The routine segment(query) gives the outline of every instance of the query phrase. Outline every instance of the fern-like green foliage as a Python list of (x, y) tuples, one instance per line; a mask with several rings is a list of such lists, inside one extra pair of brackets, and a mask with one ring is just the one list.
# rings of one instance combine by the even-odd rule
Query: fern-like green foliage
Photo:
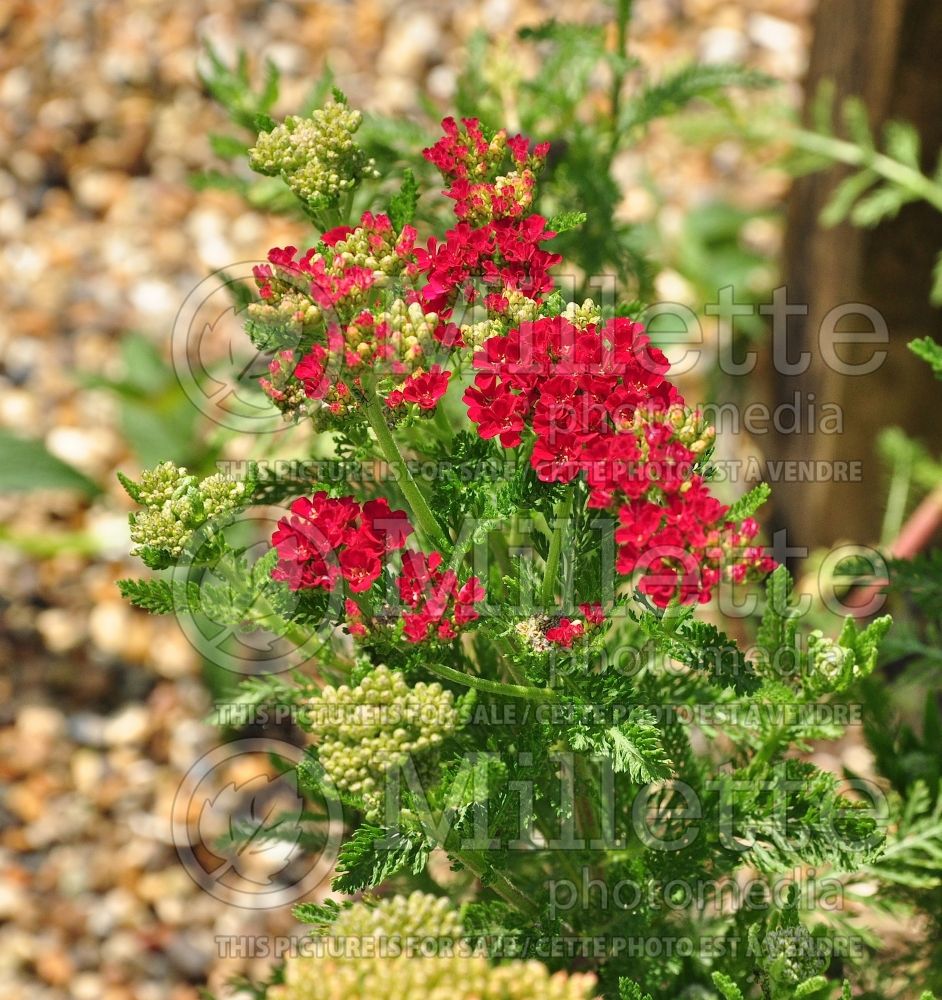
[(283, 717), (288, 709), (299, 709), (305, 704), (316, 690), (308, 678), (296, 671), (290, 674), (290, 680), (281, 674), (260, 675), (243, 679), (234, 692), (227, 692), (225, 701), (216, 706), (209, 719), (211, 724), (221, 727), (231, 726), (237, 728), (246, 720), (251, 720), (261, 714), (256, 710), (275, 707)]
[(391, 831), (372, 824), (365, 824), (357, 829), (341, 848), (332, 887), (336, 891), (351, 894), (378, 886), (400, 871), (418, 874), (426, 868), (430, 854), (430, 845), (421, 835), (411, 835), (398, 830)]
[(843, 795), (835, 776), (807, 762), (789, 759), (777, 763), (757, 784), (753, 768), (722, 777), (718, 785), (721, 800), (734, 805), (733, 815), (740, 817), (741, 859), (766, 873), (786, 872), (800, 864), (829, 866), (837, 871), (854, 871), (863, 863), (877, 857), (882, 845), (882, 836), (874, 816), (864, 807)]
[(188, 608), (198, 606), (199, 600), (199, 588), (193, 582), (187, 585), (181, 582), (162, 579), (124, 579), (116, 581), (120, 594), (133, 605), (154, 614), (162, 615), (183, 612)]
[[(209, 41), (203, 43), (206, 64), (199, 74), (201, 82), (208, 92), (229, 114), (234, 123), (250, 131), (257, 130), (259, 116), (268, 115), (278, 98), (280, 86), (277, 66), (270, 59), (265, 62), (264, 80), (259, 90), (253, 90), (249, 60), (246, 52), (240, 51), (234, 66), (228, 65)], [(229, 155), (233, 158), (244, 155), (248, 149), (248, 145), (237, 148), (230, 137), (212, 136), (211, 141), (221, 146), (217, 153)]]
[(660, 651), (708, 677), (719, 688), (731, 687), (737, 694), (752, 694), (760, 687), (760, 679), (736, 643), (710, 623), (694, 620), (687, 608), (680, 618), (672, 622), (665, 622), (665, 618), (652, 612), (643, 612), (638, 617), (639, 626), (653, 641)]
[[(851, 168), (851, 172), (835, 189), (821, 216), (825, 225), (836, 225), (845, 221), (861, 227), (872, 227), (897, 215), (904, 206), (916, 201), (925, 201), (942, 212), (942, 156), (938, 155), (933, 170), (926, 172), (923, 167), (923, 151), (919, 133), (909, 122), (887, 121), (879, 138), (874, 133), (863, 101), (855, 97), (846, 98), (840, 109), (840, 130), (836, 121), (834, 87), (826, 82), (820, 88), (812, 107), (811, 128), (789, 130), (788, 139), (799, 154), (796, 163), (798, 169), (817, 170), (837, 162)], [(942, 305), (942, 255), (941, 251), (936, 259), (930, 296), (933, 305)]]
[(293, 908), (292, 913), (298, 921), (310, 925), (315, 932), (326, 931), (337, 918), (342, 911), (343, 907), (336, 900), (328, 899), (321, 903), (305, 903), (299, 904)]
[(633, 781), (642, 784), (667, 778), (674, 772), (662, 744), (661, 734), (653, 718), (638, 709), (632, 717), (614, 726), (607, 726), (596, 729), (587, 725), (572, 728), (569, 733), (569, 743), (574, 751), (611, 759), (615, 773), (627, 773)]
[(942, 886), (942, 798), (937, 787), (931, 791), (927, 783), (916, 781), (905, 799), (894, 831), (888, 838), (882, 854), (859, 874), (865, 879), (868, 875), (876, 876), (883, 884), (899, 886), (909, 890), (921, 890), (936, 889)]
[(730, 977), (721, 972), (713, 972), (711, 976), (714, 985), (717, 989), (724, 1000), (744, 1000), (743, 993)]
[[(635, 981), (623, 976), (619, 981), (619, 1000), (652, 1000), (651, 995), (645, 992)], [(735, 998), (729, 998), (729, 1000), (735, 1000)], [(740, 996), (739, 1000), (743, 1000)]]
[(412, 223), (415, 217), (419, 194), (418, 186), (413, 171), (407, 168), (404, 172), (401, 189), (390, 199), (388, 210), (390, 221), (395, 231), (400, 232), (405, 225)]
[(753, 517), (760, 507), (766, 503), (771, 494), (771, 487), (766, 483), (760, 483), (730, 506), (727, 517), (730, 521), (738, 523), (749, 517)]
[(938, 344), (932, 337), (926, 337), (910, 341), (908, 346), (911, 351), (929, 364), (936, 378), (942, 379), (942, 345)]
[(766, 74), (733, 64), (692, 64), (669, 73), (658, 80), (647, 82), (626, 103), (617, 121), (618, 130), (624, 134), (644, 126), (659, 118), (675, 114), (697, 100), (717, 101), (725, 98), (731, 88), (761, 89), (775, 85), (776, 81)]
[(788, 677), (809, 698), (846, 691), (852, 684), (868, 676), (875, 669), (880, 645), (893, 622), (889, 616), (880, 617), (862, 629), (858, 628), (853, 618), (848, 616), (836, 641), (825, 638), (820, 632), (812, 632), (806, 644), (801, 641), (799, 630), (800, 618), (798, 608), (791, 600), (792, 582), (787, 570), (779, 566), (768, 579), (766, 605), (757, 634), (757, 643), (764, 654), (770, 676)]

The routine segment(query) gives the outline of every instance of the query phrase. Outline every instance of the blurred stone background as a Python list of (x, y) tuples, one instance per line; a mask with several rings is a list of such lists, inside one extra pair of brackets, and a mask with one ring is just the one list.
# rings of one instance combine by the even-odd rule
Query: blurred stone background
[[(264, 974), (265, 960), (219, 957), (217, 935), (287, 933), (293, 925), (286, 908), (260, 913), (225, 905), (200, 890), (180, 865), (169, 836), (170, 807), (183, 774), (220, 736), (203, 721), (211, 704), (196, 655), (172, 620), (150, 618), (121, 602), (113, 582), (139, 569), (127, 556), (127, 501), (114, 479), (116, 469), (135, 475), (142, 463), (112, 395), (94, 386), (95, 378), (127, 375), (121, 344), (134, 330), (165, 355), (174, 318), (188, 292), (212, 271), (302, 236), (298, 226), (254, 212), (235, 194), (194, 190), (188, 179), (194, 170), (216, 166), (206, 135), (226, 129), (225, 117), (203, 91), (196, 72), (203, 37), (230, 59), (243, 47), (254, 61), (272, 58), (284, 75), (278, 114), (292, 112), (328, 58), (341, 88), (364, 109), (409, 116), (426, 93), (446, 112), (469, 37), (478, 29), (509, 40), (515, 28), (549, 18), (605, 20), (609, 8), (594, 2), (353, 0), (333, 3), (232, 0), (6, 0), (0, 17), (0, 426), (35, 438), (100, 484), (103, 492), (90, 499), (69, 491), (0, 495), (0, 784), (0, 980), (6, 1000), (195, 1000), (200, 982), (217, 991), (235, 973)], [(688, 60), (742, 61), (785, 80), (784, 99), (797, 105), (807, 54), (812, 0), (637, 0), (632, 36), (636, 53), (656, 70)], [(667, 242), (691, 203), (719, 197), (754, 211), (780, 203), (784, 183), (748, 165), (733, 146), (694, 153), (658, 129), (625, 163), (626, 214), (655, 221)], [(631, 186), (632, 170), (656, 170), (665, 196), (659, 204)], [(762, 220), (754, 236), (771, 255), (778, 248), (778, 224)]]

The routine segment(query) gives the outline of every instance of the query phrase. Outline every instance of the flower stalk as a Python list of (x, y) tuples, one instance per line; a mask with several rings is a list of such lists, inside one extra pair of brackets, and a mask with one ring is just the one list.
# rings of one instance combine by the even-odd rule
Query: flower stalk
[(570, 486), (564, 499), (557, 505), (554, 528), (549, 551), (547, 557), (541, 593), (541, 608), (546, 609), (552, 608), (555, 602), (556, 585), (564, 542), (570, 523), (573, 505), (573, 488)]
[(365, 408), (367, 419), (384, 457), (395, 472), (397, 482), (418, 523), (419, 528), (428, 541), (440, 550), (444, 550), (450, 547), (450, 543), (444, 530), (439, 524), (414, 478), (387, 424), (383, 403), (377, 395), (371, 394)]

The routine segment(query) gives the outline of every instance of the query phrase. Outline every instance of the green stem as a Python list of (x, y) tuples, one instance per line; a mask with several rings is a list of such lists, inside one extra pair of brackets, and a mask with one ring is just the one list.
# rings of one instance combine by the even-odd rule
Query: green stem
[(904, 522), (912, 472), (912, 453), (908, 451), (894, 464), (890, 488), (887, 499), (885, 513), (881, 530), (880, 543), (881, 547), (888, 547), (898, 535)]
[(505, 901), (536, 922), (540, 916), (539, 908), (535, 900), (526, 894), (510, 881), (506, 874), (494, 868), (489, 868), (481, 853), (474, 851), (448, 850), (448, 852)]
[(447, 536), (437, 521), (420, 489), (416, 483), (394, 438), (387, 424), (382, 402), (377, 396), (372, 394), (366, 407), (367, 419), (387, 462), (396, 472), (400, 488), (411, 509), (421, 531), (436, 548), (443, 551), (451, 546)]
[(609, 160), (613, 159), (616, 152), (621, 135), (619, 127), (619, 119), (621, 107), (621, 94), (625, 79), (625, 73), (623, 68), (627, 55), (628, 29), (631, 17), (632, 0), (618, 0), (617, 7), (615, 54), (616, 64), (613, 68), (613, 74), (611, 96), (611, 114), (612, 132), (609, 153)]
[(511, 561), (507, 539), (503, 533), (492, 532), (491, 543), (499, 568), (500, 572), (503, 576), (512, 577), (513, 567)]
[(438, 405), (434, 412), (433, 423), (442, 433), (442, 439), (449, 442), (454, 435), (454, 430), (445, 412), (443, 405)]
[(518, 698), (535, 701), (552, 702), (558, 700), (555, 692), (551, 690), (490, 680), (465, 673), (444, 665), (435, 663), (424, 663), (425, 668), (443, 679), (487, 693), (510, 698)]
[(906, 165), (884, 154), (862, 148), (851, 142), (801, 129), (786, 131), (783, 138), (792, 145), (805, 150), (851, 166), (869, 168), (886, 179), (902, 187), (934, 206), (937, 210), (942, 211), (942, 186), (915, 168)]
[(556, 585), (564, 539), (568, 527), (573, 505), (573, 489), (570, 487), (565, 498), (557, 505), (555, 525), (547, 558), (541, 594), (541, 607), (544, 611), (553, 607), (554, 603)]
[(780, 749), (783, 742), (789, 734), (791, 728), (787, 725), (776, 728), (772, 732), (749, 764), (748, 769), (753, 775), (761, 775), (771, 762), (773, 758)]
[(676, 631), (678, 625), (686, 616), (686, 609), (677, 598), (672, 598), (670, 602), (664, 610), (660, 622), (662, 628), (667, 635), (673, 635)]
[[(516, 886), (505, 873), (489, 865), (482, 851), (456, 849), (448, 847), (443, 843), (442, 848), (509, 904), (534, 921), (538, 921), (541, 915), (537, 903)], [(423, 826), (431, 822), (431, 815), (423, 808), (422, 813)]]

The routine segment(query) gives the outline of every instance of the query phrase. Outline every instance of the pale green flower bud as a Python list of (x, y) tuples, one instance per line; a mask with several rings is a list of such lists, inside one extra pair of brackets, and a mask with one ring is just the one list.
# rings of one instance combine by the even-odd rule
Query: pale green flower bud
[(209, 520), (227, 514), (243, 504), (246, 494), (246, 483), (228, 479), (218, 473), (200, 482), (184, 468), (174, 466), (172, 462), (165, 462), (142, 473), (141, 481), (132, 494), (145, 509), (129, 515), (131, 540), (136, 544), (130, 554), (143, 556), (149, 565), (157, 565), (180, 556), (197, 528)]
[(343, 195), (352, 190), (365, 178), (378, 176), (373, 160), (369, 159), (353, 138), (362, 121), (362, 115), (341, 102), (333, 102), (313, 112), (310, 118), (291, 116), (272, 130), (260, 134), (255, 147), (250, 150), (250, 163), (253, 169), (267, 175), (281, 175), (295, 194), (313, 207), (336, 205)]
[(343, 910), (326, 933), (334, 940), (303, 955), (288, 958), (283, 984), (269, 989), (268, 1000), (375, 1000), (378, 996), (395, 1000), (526, 1000), (589, 1000), (597, 981), (593, 974), (552, 974), (538, 961), (513, 961), (492, 967), (484, 955), (474, 953), (462, 939), (464, 932), (456, 913), (447, 899), (415, 891), (408, 896), (395, 896), (371, 906), (361, 902)]
[(401, 673), (381, 665), (364, 677), (355, 688), (326, 686), (318, 699), (313, 699), (308, 710), (308, 720), (314, 734), (319, 740), (319, 760), (339, 789), (361, 795), (372, 813), (379, 808), (383, 797), (378, 793), (387, 772), (403, 764), (412, 756), (425, 755), (424, 765), (434, 765), (427, 756), (458, 728), (459, 718), (452, 693), (443, 689), (440, 684), (420, 682), (410, 687)]

